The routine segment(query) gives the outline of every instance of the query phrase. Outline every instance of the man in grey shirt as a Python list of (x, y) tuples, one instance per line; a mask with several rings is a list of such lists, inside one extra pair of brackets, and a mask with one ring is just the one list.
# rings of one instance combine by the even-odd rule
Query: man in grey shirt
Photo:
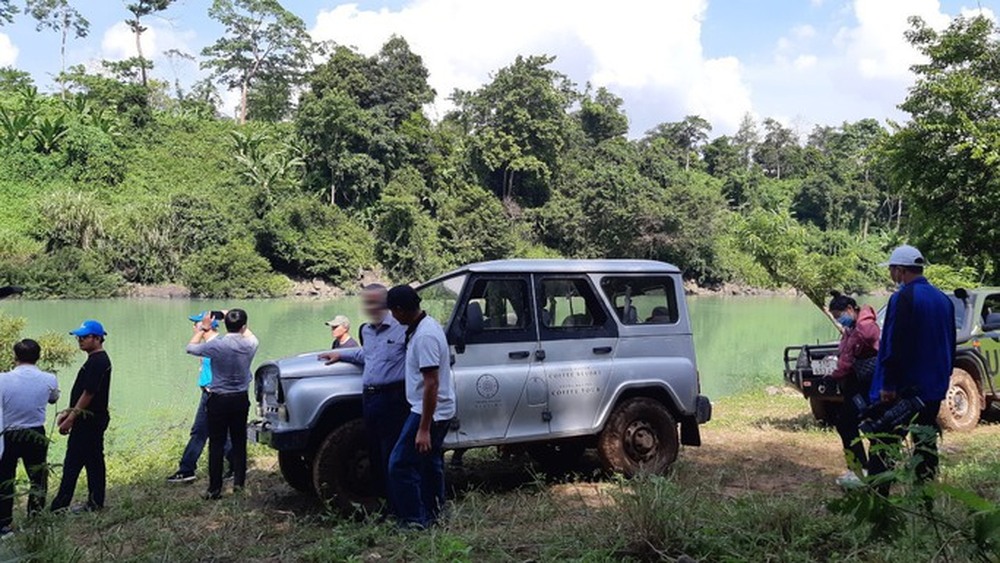
[(227, 434), (231, 441), (231, 462), (234, 475), (234, 490), (242, 490), (245, 484), (247, 464), (247, 439), (246, 428), (250, 405), (248, 391), (252, 363), (259, 344), (254, 334), (249, 330), (247, 314), (241, 309), (234, 309), (225, 313), (225, 322), (228, 333), (224, 336), (202, 343), (203, 325), (195, 324), (194, 334), (186, 349), (189, 354), (211, 359), (212, 380), (206, 405), (209, 436), (209, 488), (204, 498), (212, 500), (221, 498), (223, 479), (223, 460)]
[(23, 462), (31, 485), (28, 500), (28, 515), (43, 510), (46, 501), (48, 468), (47, 463), (47, 452), (48, 440), (45, 434), (46, 410), (48, 405), (57, 403), (60, 395), (57, 378), (53, 374), (42, 371), (36, 366), (41, 354), (41, 347), (35, 340), (26, 339), (16, 343), (13, 348), (16, 366), (12, 371), (1, 375), (3, 425), (5, 445), (0, 462), (0, 537), (9, 534), (15, 497), (15, 484), (18, 462)]

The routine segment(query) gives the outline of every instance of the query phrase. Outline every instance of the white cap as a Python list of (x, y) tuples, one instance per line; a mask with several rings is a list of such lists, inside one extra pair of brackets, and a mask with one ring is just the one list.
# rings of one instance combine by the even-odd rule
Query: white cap
[(927, 265), (926, 261), (920, 251), (915, 247), (908, 245), (903, 245), (893, 250), (888, 261), (878, 265), (883, 267), (888, 266), (918, 266), (922, 267)]
[(342, 326), (347, 329), (350, 329), (350, 323), (348, 317), (341, 315), (337, 315), (335, 318), (325, 323), (328, 326), (332, 328)]

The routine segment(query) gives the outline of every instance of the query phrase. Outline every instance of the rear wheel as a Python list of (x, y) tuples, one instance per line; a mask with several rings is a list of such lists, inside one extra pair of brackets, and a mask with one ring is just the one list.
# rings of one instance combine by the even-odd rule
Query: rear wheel
[(363, 421), (356, 418), (336, 428), (323, 440), (314, 457), (312, 469), (313, 485), (317, 494), (327, 504), (346, 514), (352, 514), (356, 512), (373, 512), (379, 508), (379, 500), (372, 474), (368, 453), (368, 448)]
[(949, 388), (938, 415), (938, 421), (942, 429), (959, 432), (970, 431), (975, 428), (979, 421), (982, 410), (982, 401), (977, 384), (970, 373), (962, 369), (955, 368), (951, 375)]
[(810, 408), (813, 415), (816, 420), (823, 425), (830, 426), (834, 424), (833, 416), (835, 410), (831, 401), (824, 400), (818, 397), (810, 397), (809, 400)]
[(287, 483), (294, 489), (300, 492), (308, 494), (315, 494), (315, 490), (313, 482), (312, 466), (302, 451), (278, 451), (278, 463), (281, 474)]
[(679, 448), (679, 442), (676, 423), (667, 408), (658, 401), (648, 398), (633, 398), (620, 403), (612, 413), (598, 439), (598, 452), (605, 467), (608, 471), (619, 472), (629, 477), (639, 474), (664, 474), (677, 457)]

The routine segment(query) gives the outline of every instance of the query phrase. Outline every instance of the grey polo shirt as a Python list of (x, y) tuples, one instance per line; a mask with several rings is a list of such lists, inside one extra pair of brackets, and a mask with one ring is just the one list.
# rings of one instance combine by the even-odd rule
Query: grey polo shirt
[(189, 354), (200, 357), (211, 359), (211, 366), (212, 376), (210, 392), (221, 394), (247, 392), (251, 378), (251, 365), (259, 344), (255, 336), (247, 336), (237, 333), (230, 333), (201, 344), (188, 344), (186, 349)]
[(433, 417), (435, 422), (453, 419), (456, 413), (456, 393), (451, 372), (450, 349), (444, 332), (438, 321), (429, 316), (424, 316), (410, 336), (406, 354), (406, 391), (407, 399), (411, 406), (411, 412), (421, 415), (423, 407), (424, 381), (423, 370), (437, 368), (439, 377), (436, 407)]

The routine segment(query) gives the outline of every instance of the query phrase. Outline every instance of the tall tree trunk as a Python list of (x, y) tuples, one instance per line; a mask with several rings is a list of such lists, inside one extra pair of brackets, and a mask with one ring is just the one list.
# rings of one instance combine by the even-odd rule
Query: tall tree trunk
[(335, 201), (336, 193), (336, 183), (331, 181), (330, 190), (331, 206), (335, 206), (336, 205)]
[(66, 67), (66, 49), (68, 30), (70, 24), (70, 20), (68, 11), (64, 9), (61, 33), (62, 31), (61, 42), (61, 48), (60, 52), (61, 58), (61, 69), (59, 81), (61, 88), (61, 98), (65, 101), (66, 95), (66, 88), (64, 79)]
[(143, 87), (147, 87), (148, 85), (146, 66), (146, 61), (144, 57), (141, 42), (142, 31), (137, 30), (135, 34), (137, 51), (139, 60), (141, 80)]
[(239, 118), (239, 123), (242, 125), (246, 123), (247, 116), (248, 110), (247, 106), (248, 104), (248, 80), (244, 79), (241, 86), (241, 102)]

